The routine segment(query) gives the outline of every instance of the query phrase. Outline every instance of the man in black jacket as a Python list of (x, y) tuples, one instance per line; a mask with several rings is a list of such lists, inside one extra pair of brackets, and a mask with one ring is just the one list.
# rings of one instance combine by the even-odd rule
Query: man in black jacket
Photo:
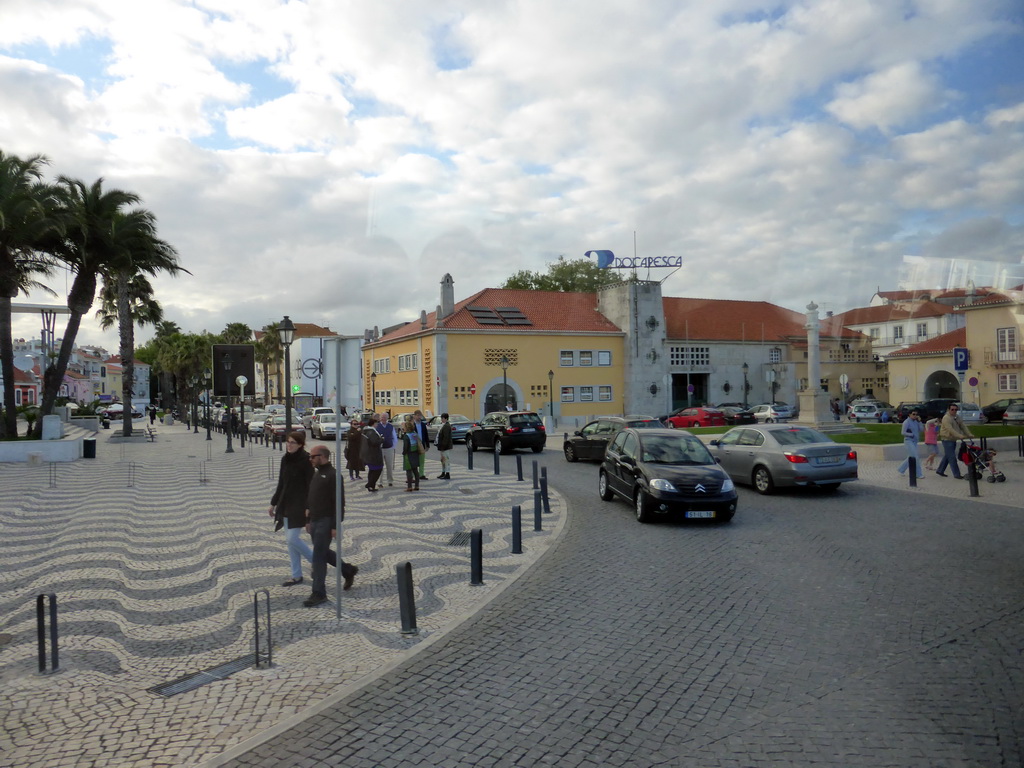
[[(316, 446), (310, 450), (310, 458), (314, 471), (310, 483), (307, 501), (307, 532), (311, 535), (313, 547), (311, 575), (312, 579), (312, 593), (302, 604), (307, 607), (313, 607), (326, 601), (326, 572), (328, 563), (337, 567), (338, 559), (336, 552), (330, 548), (331, 541), (336, 535), (335, 523), (336, 505), (336, 471), (330, 463), (330, 452), (325, 446)], [(351, 588), (354, 577), (358, 572), (358, 567), (341, 561), (344, 591)], [(342, 508), (342, 520), (345, 513)]]

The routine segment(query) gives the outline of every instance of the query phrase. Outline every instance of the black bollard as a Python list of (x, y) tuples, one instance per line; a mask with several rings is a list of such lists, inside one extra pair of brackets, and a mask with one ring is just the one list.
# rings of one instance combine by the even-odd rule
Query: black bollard
[(512, 508), (512, 547), (511, 552), (514, 554), (522, 554), (522, 539), (521, 516), (521, 505), (514, 505)]
[(967, 477), (969, 485), (969, 493), (970, 497), (979, 497), (978, 479), (977, 474), (973, 465), (967, 465)]
[(412, 567), (410, 561), (400, 565), (396, 565), (396, 570), (402, 629), (400, 634), (407, 635), (415, 635), (419, 633), (416, 623), (416, 614), (412, 574)]
[[(41, 594), (37, 597), (38, 669), (40, 674), (51, 674), (59, 670), (59, 661), (56, 594), (52, 593), (47, 595)], [(46, 614), (44, 604), (47, 597), (49, 601), (49, 608), (50, 626), (49, 630), (51, 657), (51, 666), (49, 670), (46, 669), (46, 657), (45, 648), (46, 642), (45, 619)]]
[(521, 482), (524, 478), (523, 477), (522, 456), (517, 453), (516, 457), (517, 471), (517, 480)]
[(495, 444), (494, 453), (494, 475), (500, 475), (500, 451), (499, 447)]
[(538, 461), (533, 459), (532, 466), (532, 475), (533, 489), (535, 490), (539, 488), (538, 473)]
[(474, 468), (473, 464), (474, 452), (470, 444), (469, 440), (467, 440), (467, 469), (471, 472)]
[(908, 457), (908, 465), (909, 483), (910, 487), (915, 488), (917, 487), (917, 459), (914, 457)]
[(549, 515), (551, 511), (550, 505), (547, 476), (546, 477), (546, 470), (542, 475), (540, 481), (544, 512)]
[(471, 585), (476, 586), (483, 585), (482, 561), (483, 557), (482, 536), (482, 529), (477, 528), (471, 531)]
[(534, 492), (534, 531), (542, 531), (542, 493), (539, 489)]

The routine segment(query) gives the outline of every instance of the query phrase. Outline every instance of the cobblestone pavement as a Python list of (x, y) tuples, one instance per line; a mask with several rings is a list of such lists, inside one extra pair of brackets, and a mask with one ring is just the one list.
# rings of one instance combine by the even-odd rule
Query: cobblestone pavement
[[(518, 578), (553, 541), (565, 519), (565, 505), (555, 493), (541, 533), (532, 531), (533, 494), (526, 455), (527, 481), (489, 471), (453, 472), (453, 481), (427, 480), (419, 493), (405, 493), (400, 484), (369, 495), (360, 482), (348, 483), (349, 501), (343, 532), (343, 556), (361, 568), (353, 588), (342, 597), (342, 621), (336, 621), (334, 602), (310, 610), (301, 606), (310, 586), (282, 587), (289, 573), (283, 533), (274, 534), (267, 512), (281, 454), (259, 444), (225, 455), (223, 435), (191, 434), (182, 426), (160, 426), (156, 442), (113, 443), (100, 433), (97, 459), (52, 465), (0, 464), (0, 690), (0, 766), (192, 766), (257, 733), (432, 643)], [(249, 667), (221, 681), (166, 698), (146, 689), (253, 653), (253, 594), (269, 589), (275, 666), (264, 671)], [(57, 675), (37, 675), (35, 596), (48, 593), (58, 595), (61, 664)], [(412, 562), (419, 636), (402, 636), (395, 568)], [(484, 586), (470, 586), (470, 545), (452, 545), (453, 535), (476, 528), (484, 529)], [(513, 504), (524, 506), (523, 555), (511, 555), (511, 510)], [(436, 476), (440, 465), (430, 457), (426, 466)], [(334, 594), (334, 571), (329, 568), (328, 593)]]
[[(391, 767), (408, 766), (687, 766), (734, 768), (798, 766), (924, 768), (992, 768), (1024, 765), (1024, 603), (1024, 511), (1021, 507), (1024, 462), (1007, 459), (1008, 483), (981, 486), (984, 497), (968, 498), (968, 483), (927, 476), (913, 492), (895, 472), (896, 462), (863, 462), (863, 479), (833, 494), (792, 491), (765, 498), (742, 489), (739, 512), (731, 525), (637, 524), (624, 503), (603, 504), (593, 495), (569, 495), (569, 520), (562, 538), (526, 577), (441, 641), (348, 696), (337, 697), (264, 743), (251, 742), (210, 765)], [(589, 487), (594, 467), (566, 466), (560, 477), (579, 472), (578, 488)]]

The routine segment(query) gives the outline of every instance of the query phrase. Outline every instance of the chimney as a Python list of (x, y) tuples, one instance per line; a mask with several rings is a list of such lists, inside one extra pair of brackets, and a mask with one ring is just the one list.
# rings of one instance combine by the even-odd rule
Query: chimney
[(438, 316), (438, 320), (446, 318), (454, 313), (454, 284), (453, 279), (450, 273), (446, 273), (441, 280), (441, 301)]
[(425, 310), (421, 310), (420, 321), (421, 329), (427, 329), (427, 314)]

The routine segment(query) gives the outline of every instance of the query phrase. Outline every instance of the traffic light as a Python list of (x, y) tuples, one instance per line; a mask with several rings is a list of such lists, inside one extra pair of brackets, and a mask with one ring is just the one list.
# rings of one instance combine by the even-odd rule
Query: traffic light
[(301, 390), (301, 385), (297, 384), (293, 384), (295, 385), (292, 385), (292, 393), (294, 394), (298, 394)]

